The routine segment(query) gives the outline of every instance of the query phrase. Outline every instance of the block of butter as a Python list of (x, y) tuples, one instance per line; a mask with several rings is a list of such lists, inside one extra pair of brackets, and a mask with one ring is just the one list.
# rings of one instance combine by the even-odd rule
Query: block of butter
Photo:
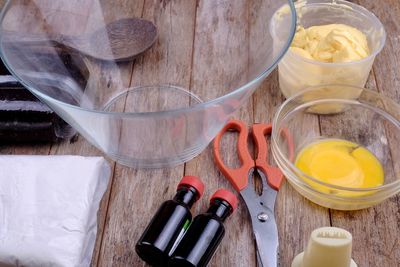
[(97, 213), (100, 201), (107, 187), (111, 171), (108, 162), (101, 157), (59, 156), (0, 156), (0, 266), (28, 266), (32, 267), (41, 266), (45, 267), (50, 266), (89, 266), (92, 257), (97, 231)]

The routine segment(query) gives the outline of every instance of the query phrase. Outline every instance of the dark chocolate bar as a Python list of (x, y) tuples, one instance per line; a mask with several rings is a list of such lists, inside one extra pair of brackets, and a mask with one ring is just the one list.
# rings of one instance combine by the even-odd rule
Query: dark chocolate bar
[[(25, 88), (0, 64), (0, 143), (11, 142), (16, 143), (25, 142), (53, 142), (62, 139), (69, 139), (76, 135), (76, 131), (53, 112), (48, 106), (41, 102), (31, 93)], [(73, 75), (78, 84), (77, 88), (85, 88), (86, 78), (87, 73), (83, 73), (72, 63), (70, 55), (63, 53), (63, 60), (66, 67), (59, 71), (52, 66), (51, 61), (51, 55), (47, 59), (46, 55), (40, 56), (41, 60), (48, 60), (47, 65), (56, 78), (58, 74), (67, 77), (64, 75)], [(71, 92), (63, 92), (66, 103), (77, 104), (79, 97)], [(42, 87), (55, 93), (58, 88), (52, 87), (52, 83), (46, 82), (45, 78), (38, 76), (37, 79), (43, 82)], [(44, 77), (52, 77), (50, 74)], [(67, 71), (71, 73), (62, 73)]]

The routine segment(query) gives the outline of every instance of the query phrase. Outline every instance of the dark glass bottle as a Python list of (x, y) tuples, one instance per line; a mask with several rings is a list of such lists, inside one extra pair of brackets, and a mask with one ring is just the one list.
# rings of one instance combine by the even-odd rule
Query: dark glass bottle
[(191, 206), (202, 196), (205, 187), (199, 178), (192, 176), (185, 176), (178, 185), (176, 194), (174, 198), (163, 203), (154, 216), (137, 243), (135, 249), (140, 258), (152, 266), (167, 266), (168, 260), (175, 245), (180, 240), (192, 221), (192, 216), (190, 210)]
[(197, 267), (206, 266), (212, 257), (221, 241), (225, 233), (223, 222), (236, 209), (238, 201), (235, 195), (224, 189), (220, 189), (211, 197), (210, 206), (206, 213), (198, 215), (194, 218), (193, 222), (174, 252), (169, 262), (169, 266), (178, 267), (184, 266)]

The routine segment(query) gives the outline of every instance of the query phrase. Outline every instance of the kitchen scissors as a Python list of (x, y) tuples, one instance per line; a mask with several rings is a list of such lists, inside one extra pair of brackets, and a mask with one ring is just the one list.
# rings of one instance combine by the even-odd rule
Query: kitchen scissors
[[(251, 129), (254, 143), (257, 155), (255, 161), (250, 154), (247, 142), (248, 142), (249, 132), (247, 127), (243, 122), (236, 120), (230, 120), (215, 138), (213, 151), (216, 163), (220, 170), (233, 186), (241, 195), (248, 209), (251, 219), (254, 237), (256, 241), (258, 266), (265, 267), (274, 267), (278, 266), (278, 232), (274, 212), (275, 202), (277, 194), (283, 180), (283, 175), (279, 168), (269, 165), (268, 160), (268, 147), (265, 136), (270, 135), (272, 131), (272, 124), (254, 124)], [(237, 145), (238, 154), (241, 166), (237, 168), (230, 168), (225, 165), (220, 154), (220, 144), (222, 136), (229, 130), (237, 131), (239, 133)], [(253, 177), (256, 170), (262, 181), (262, 194), (260, 195), (255, 191)], [(290, 157), (293, 157), (293, 145), (289, 135), (286, 131), (282, 131), (282, 135), (287, 140)]]

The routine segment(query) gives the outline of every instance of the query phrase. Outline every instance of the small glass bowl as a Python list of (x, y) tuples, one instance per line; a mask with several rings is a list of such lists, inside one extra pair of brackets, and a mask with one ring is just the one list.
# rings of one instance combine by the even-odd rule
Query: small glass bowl
[[(305, 1), (296, 1), (296, 8), (298, 19), (297, 24), (307, 28), (314, 26), (332, 24), (345, 24), (353, 27), (364, 33), (367, 39), (371, 52), (369, 56), (361, 60), (341, 63), (330, 63), (307, 59), (289, 50), (279, 64), (279, 85), (282, 92), (287, 98), (299, 92), (306, 87), (328, 84), (345, 84), (355, 86), (364, 87), (367, 80), (376, 56), (381, 52), (386, 40), (386, 33), (384, 27), (380, 21), (373, 13), (361, 6), (351, 2), (343, 0), (309, 0)], [(270, 30), (276, 44), (279, 45), (284, 39), (281, 40), (280, 33), (281, 29), (286, 26), (289, 16), (281, 16), (281, 9), (272, 18)]]
[[(312, 201), (324, 207), (341, 210), (354, 210), (366, 208), (379, 203), (400, 191), (400, 105), (379, 93), (371, 90), (347, 85), (329, 85), (312, 87), (297, 94), (290, 98), (280, 107), (273, 120), (272, 145), (272, 152), (278, 165), (285, 175), (292, 186), (302, 195)], [(343, 139), (359, 144), (372, 152), (381, 163), (385, 174), (383, 185), (371, 188), (356, 189), (324, 183), (305, 174), (295, 166), (295, 159), (292, 155), (296, 155), (307, 145), (326, 138), (333, 139)], [(285, 136), (289, 136), (295, 151), (289, 149), (289, 144)]]

